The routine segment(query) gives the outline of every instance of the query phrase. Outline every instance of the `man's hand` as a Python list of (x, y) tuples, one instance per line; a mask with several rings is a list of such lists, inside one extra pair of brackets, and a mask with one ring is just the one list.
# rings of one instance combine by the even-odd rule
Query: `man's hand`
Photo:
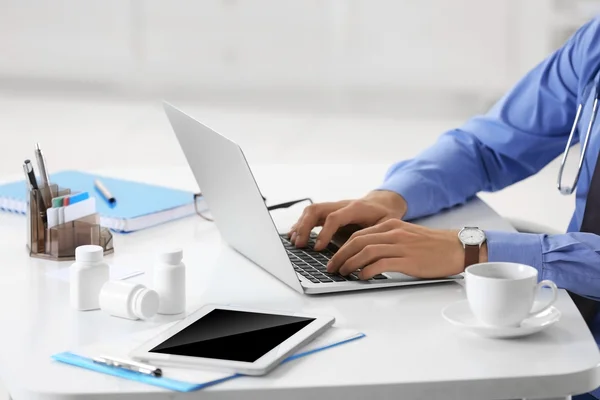
[(339, 229), (345, 226), (353, 224), (362, 228), (369, 227), (393, 218), (401, 219), (407, 211), (406, 201), (399, 195), (394, 192), (386, 191), (375, 191), (360, 199), (335, 202), (314, 204), (307, 207), (297, 222), (291, 229), (289, 233), (291, 242), (298, 247), (306, 246), (311, 230), (317, 226), (323, 226), (316, 242), (315, 249), (320, 250), (324, 249)]
[[(384, 272), (400, 272), (410, 276), (421, 278), (441, 278), (464, 272), (464, 249), (457, 236), (458, 231), (437, 230), (419, 226), (396, 219), (390, 219), (378, 225), (358, 231), (352, 235), (350, 239), (331, 259), (326, 270), (331, 273), (339, 272), (343, 276), (360, 269), (359, 278), (366, 280)], [(480, 253), (480, 262), (487, 262), (487, 249), (484, 244)]]

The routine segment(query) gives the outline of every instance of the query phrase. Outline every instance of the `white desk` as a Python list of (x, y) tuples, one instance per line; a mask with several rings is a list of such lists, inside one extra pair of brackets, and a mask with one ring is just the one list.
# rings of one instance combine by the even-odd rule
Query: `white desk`
[[(60, 351), (156, 326), (173, 318), (162, 316), (148, 322), (136, 322), (111, 317), (99, 311), (77, 313), (68, 307), (68, 283), (46, 277), (46, 272), (68, 267), (69, 263), (46, 262), (28, 257), (25, 247), (25, 217), (0, 213), (0, 377), (14, 399), (110, 398), (115, 399), (138, 397), (156, 399), (195, 397), (205, 399), (276, 399), (337, 398), (344, 399), (383, 398), (406, 399), (469, 399), (550, 398), (588, 391), (600, 385), (599, 352), (583, 321), (565, 292), (561, 292), (557, 305), (564, 315), (557, 325), (539, 335), (519, 340), (502, 341), (485, 339), (459, 332), (443, 320), (439, 312), (446, 305), (465, 297), (461, 285), (449, 284), (315, 296), (299, 295), (224, 245), (214, 225), (193, 217), (129, 235), (115, 235), (115, 252), (107, 261), (150, 271), (155, 252), (162, 246), (182, 246), (188, 268), (188, 312), (209, 301), (335, 315), (339, 326), (356, 328), (368, 335), (364, 339), (284, 365), (264, 378), (240, 378), (192, 394), (184, 395), (52, 362), (48, 356)], [(385, 166), (353, 168), (331, 165), (319, 174), (320, 167), (256, 167), (257, 179), (267, 199), (275, 201), (309, 195), (318, 200), (360, 195), (377, 183)], [(474, 223), (484, 228), (510, 229), (507, 223), (478, 199), (464, 207), (424, 222), (429, 225), (453, 227)], [(165, 183), (192, 190), (196, 187), (188, 171), (129, 171), (108, 171), (113, 175)], [(151, 282), (147, 273), (138, 280)]]

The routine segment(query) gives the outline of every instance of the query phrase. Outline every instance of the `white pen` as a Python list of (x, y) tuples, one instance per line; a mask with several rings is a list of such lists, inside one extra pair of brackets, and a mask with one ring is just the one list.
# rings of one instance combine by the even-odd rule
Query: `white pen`
[(110, 207), (114, 207), (116, 204), (116, 200), (115, 198), (98, 178), (94, 180), (94, 185), (96, 189), (108, 203)]
[(110, 366), (117, 367), (138, 372), (143, 374), (150, 375), (157, 377), (162, 377), (162, 371), (160, 368), (147, 364), (137, 362), (130, 360), (125, 360), (113, 357), (107, 356), (101, 356), (99, 357), (94, 357), (93, 361), (97, 363), (104, 364)]

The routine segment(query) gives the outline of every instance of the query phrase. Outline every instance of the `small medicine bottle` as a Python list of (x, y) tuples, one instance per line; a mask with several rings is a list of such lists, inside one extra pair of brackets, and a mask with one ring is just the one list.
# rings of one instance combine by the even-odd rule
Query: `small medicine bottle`
[(159, 305), (159, 297), (156, 291), (147, 288), (141, 284), (123, 281), (108, 281), (103, 286), (100, 293), (99, 300), (100, 308), (111, 315), (132, 320), (152, 318), (157, 313)]
[(103, 260), (103, 247), (95, 245), (84, 245), (76, 248), (75, 255), (76, 262), (70, 266), (70, 302), (72, 307), (77, 310), (93, 310), (99, 308), (99, 295), (102, 287), (109, 279), (109, 266)]
[(154, 269), (154, 291), (155, 289), (160, 297), (158, 314), (178, 314), (184, 312), (186, 307), (186, 275), (185, 266), (182, 262), (183, 252), (180, 248), (161, 253)]

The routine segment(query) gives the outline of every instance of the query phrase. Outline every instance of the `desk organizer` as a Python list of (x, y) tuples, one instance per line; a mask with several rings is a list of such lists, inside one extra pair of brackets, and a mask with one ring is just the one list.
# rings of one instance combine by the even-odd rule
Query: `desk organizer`
[(38, 188), (28, 192), (27, 223), (27, 246), (31, 257), (60, 261), (73, 260), (75, 256), (75, 250), (78, 246), (91, 244), (102, 246), (105, 255), (114, 252), (112, 235), (108, 229), (100, 226), (99, 217), (97, 213), (47, 229), (43, 221), (45, 208), (40, 205), (51, 205), (52, 198), (67, 195), (71, 193), (70, 189), (60, 188), (55, 184)]

